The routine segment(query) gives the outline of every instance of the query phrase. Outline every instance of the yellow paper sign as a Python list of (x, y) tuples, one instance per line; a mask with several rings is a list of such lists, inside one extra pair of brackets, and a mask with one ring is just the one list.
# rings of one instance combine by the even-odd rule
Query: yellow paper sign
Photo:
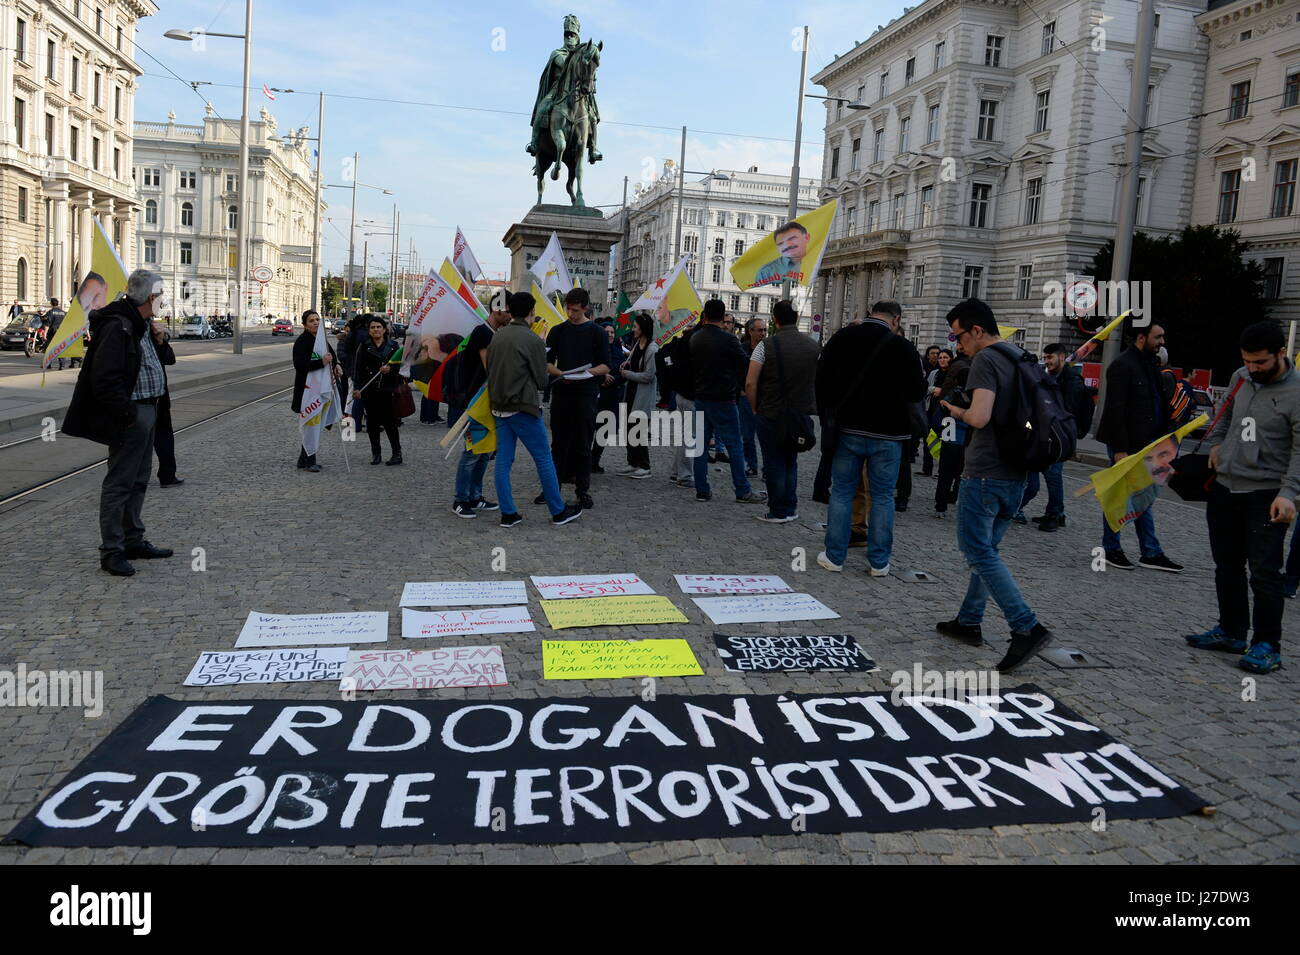
[(579, 627), (614, 626), (646, 624), (688, 623), (687, 618), (667, 597), (656, 595), (633, 595), (631, 596), (549, 600), (542, 600), (541, 605), (550, 627), (555, 630)]
[[(652, 639), (639, 641), (612, 640), (608, 641), (542, 641), (543, 675), (545, 679), (610, 679), (628, 677), (703, 675), (702, 669), (685, 639)], [(575, 601), (555, 601), (563, 604)]]

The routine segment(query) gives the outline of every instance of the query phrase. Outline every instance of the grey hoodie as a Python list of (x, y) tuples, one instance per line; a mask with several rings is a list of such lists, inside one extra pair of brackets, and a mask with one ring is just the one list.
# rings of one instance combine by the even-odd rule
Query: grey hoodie
[[(1229, 413), (1222, 416), (1208, 438), (1208, 446), (1219, 448), (1217, 474), (1219, 482), (1232, 493), (1279, 489), (1278, 496), (1294, 501), (1300, 494), (1300, 377), (1291, 361), (1285, 358), (1286, 370), (1280, 377), (1264, 385), (1253, 383), (1244, 367), (1237, 370), (1229, 383), (1229, 390), (1237, 386), (1238, 380), (1245, 379), (1234, 399)], [(1253, 419), (1254, 440), (1243, 440), (1248, 418)]]

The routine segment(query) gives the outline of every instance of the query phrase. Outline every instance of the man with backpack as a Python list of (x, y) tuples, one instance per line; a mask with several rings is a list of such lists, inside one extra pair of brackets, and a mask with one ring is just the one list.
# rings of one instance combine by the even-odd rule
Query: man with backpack
[[(1096, 437), (1105, 444), (1112, 463), (1143, 449), (1153, 441), (1173, 431), (1169, 407), (1161, 381), (1158, 353), (1165, 340), (1165, 328), (1153, 322), (1146, 328), (1137, 330), (1133, 343), (1106, 369), (1106, 399)], [(1155, 532), (1152, 505), (1134, 521), (1141, 554), (1138, 564), (1143, 567), (1175, 573), (1185, 569), (1165, 556)], [(1134, 566), (1122, 549), (1118, 532), (1112, 531), (1103, 518), (1102, 544), (1107, 567), (1132, 571)]]
[(998, 323), (988, 304), (974, 298), (962, 301), (946, 315), (957, 348), (972, 359), (967, 385), (971, 405), (967, 409), (946, 400), (941, 404), (956, 421), (975, 429), (966, 453), (957, 511), (957, 542), (972, 571), (966, 595), (955, 619), (938, 623), (935, 630), (975, 647), (983, 644), (982, 621), (989, 596), (998, 604), (1011, 628), (1010, 647), (996, 668), (1003, 673), (1014, 671), (1048, 645), (1053, 636), (1037, 619), (999, 555), (999, 545), (1021, 503), (1027, 471), (1051, 463), (1043, 458), (1063, 459), (1074, 451), (1073, 419), (1060, 406), (1055, 384), (1031, 356), (1014, 344), (1001, 342)]
[[(1067, 363), (1069, 351), (1063, 343), (1051, 343), (1043, 350), (1046, 372), (1054, 377), (1060, 390), (1062, 406), (1075, 417), (1077, 435), (1087, 434), (1092, 421), (1094, 407), (1091, 396), (1079, 370)], [(1044, 515), (1032, 519), (1040, 531), (1053, 532), (1065, 525), (1063, 480), (1062, 476), (1064, 461), (1058, 461), (1041, 472), (1048, 490), (1048, 501)], [(1023, 510), (1037, 494), (1040, 487), (1039, 472), (1032, 471), (1028, 474), (1026, 487), (1016, 523), (1025, 523)]]

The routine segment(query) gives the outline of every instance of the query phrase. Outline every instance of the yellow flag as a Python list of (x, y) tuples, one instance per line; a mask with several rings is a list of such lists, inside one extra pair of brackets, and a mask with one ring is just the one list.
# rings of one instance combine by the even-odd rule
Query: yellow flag
[(833, 199), (821, 207), (796, 218), (756, 243), (731, 266), (730, 273), (740, 290), (790, 281), (793, 285), (810, 286), (814, 282), (827, 246), (837, 206), (837, 200)]
[(656, 320), (656, 345), (662, 346), (687, 330), (700, 316), (703, 305), (685, 269), (690, 256), (683, 256), (673, 269), (655, 282), (630, 306), (629, 311), (651, 311)]
[(495, 452), (497, 445), (495, 418), (492, 414), (486, 385), (483, 385), (464, 413), (472, 421), (466, 431), (466, 446), (469, 451), (476, 454), (483, 454)]
[(88, 327), (88, 314), (114, 301), (127, 287), (127, 273), (101, 223), (95, 218), (95, 229), (93, 233), (91, 269), (80, 282), (77, 294), (70, 303), (64, 318), (49, 340), (42, 362), (43, 369), (59, 358), (81, 357), (85, 351), (83, 339)]
[(554, 304), (546, 298), (544, 294), (534, 280), (531, 287), (531, 293), (535, 301), (535, 308), (536, 320), (531, 329), (544, 341), (552, 328), (566, 320), (566, 315), (562, 309), (557, 310)]
[(1208, 423), (1208, 416), (1202, 414), (1173, 432), (1158, 439), (1136, 453), (1127, 456), (1113, 465), (1092, 475), (1091, 483), (1108, 525), (1115, 532), (1138, 517), (1150, 507), (1173, 472), (1170, 465), (1178, 453), (1179, 442), (1192, 431)]
[(928, 451), (935, 460), (939, 460), (942, 446), (942, 441), (939, 435), (932, 429), (928, 433), (926, 439), (926, 446)]

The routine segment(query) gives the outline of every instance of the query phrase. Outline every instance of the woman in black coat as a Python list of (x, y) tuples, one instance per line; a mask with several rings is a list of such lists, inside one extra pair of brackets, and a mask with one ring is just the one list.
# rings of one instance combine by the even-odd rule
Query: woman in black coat
[[(300, 413), (308, 372), (330, 366), (337, 373), (337, 359), (333, 348), (327, 344), (327, 355), (321, 356), (315, 352), (315, 341), (321, 318), (318, 313), (309, 310), (303, 313), (301, 321), (305, 331), (295, 340), (293, 348), (293, 361), (295, 377), (291, 409), (296, 413)], [(316, 460), (316, 455), (308, 455), (301, 446), (297, 468), (317, 472), (321, 470)]]
[(368, 337), (356, 350), (353, 369), (353, 398), (362, 400), (372, 452), (372, 466), (382, 463), (380, 440), (380, 429), (387, 433), (392, 452), (388, 465), (402, 465), (401, 446), (396, 417), (393, 412), (393, 393), (400, 381), (396, 365), (389, 362), (400, 346), (387, 335), (387, 323), (382, 317), (371, 315), (367, 321)]

